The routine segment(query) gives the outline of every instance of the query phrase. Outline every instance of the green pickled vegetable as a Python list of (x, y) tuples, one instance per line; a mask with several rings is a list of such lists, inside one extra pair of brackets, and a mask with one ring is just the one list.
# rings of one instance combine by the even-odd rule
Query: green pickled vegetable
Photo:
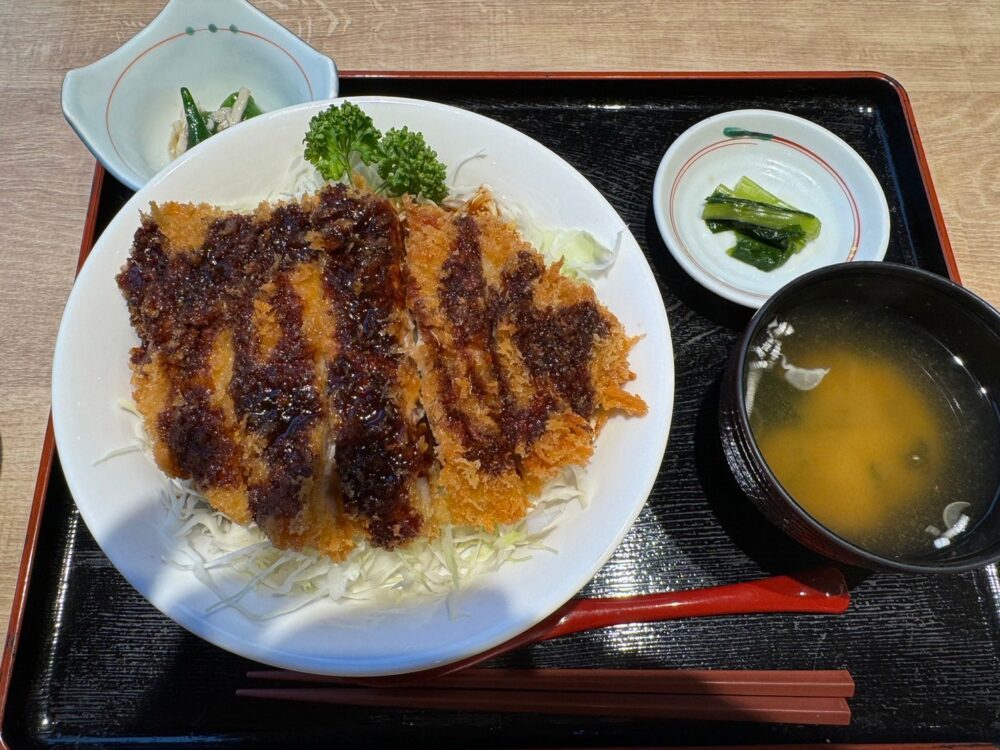
[(706, 200), (702, 215), (709, 230), (715, 233), (732, 230), (736, 235), (736, 244), (727, 251), (731, 256), (765, 271), (769, 271), (780, 266), (792, 255), (800, 251), (820, 234), (821, 221), (814, 215), (800, 210), (770, 193), (747, 177), (742, 177), (733, 189), (721, 184)]
[(784, 264), (793, 252), (775, 247), (748, 236), (737, 234), (736, 244), (726, 251), (731, 257), (749, 264), (763, 271), (768, 272)]
[(182, 102), (182, 106), (187, 126), (187, 147), (190, 148), (207, 139), (210, 135), (204, 116), (199, 109), (190, 92), (187, 88), (181, 86), (180, 91)]
[(710, 196), (706, 201), (702, 217), (706, 220), (727, 222), (762, 228), (774, 232), (777, 237), (789, 236), (813, 239), (819, 234), (820, 222), (814, 215), (764, 203), (726, 196)]
[(793, 210), (797, 210), (795, 207), (783, 201), (747, 177), (742, 176), (731, 193), (735, 197), (755, 201)]
[[(719, 233), (725, 231), (732, 231), (732, 228), (726, 222), (720, 221), (707, 220), (706, 223), (709, 229), (714, 233)], [(709, 198), (724, 197), (735, 197), (734, 191), (721, 183), (715, 190)]]
[[(257, 116), (264, 113), (256, 103), (251, 94), (248, 98), (241, 122)], [(220, 109), (233, 106), (239, 94), (238, 91), (232, 93), (224, 99), (219, 108)]]

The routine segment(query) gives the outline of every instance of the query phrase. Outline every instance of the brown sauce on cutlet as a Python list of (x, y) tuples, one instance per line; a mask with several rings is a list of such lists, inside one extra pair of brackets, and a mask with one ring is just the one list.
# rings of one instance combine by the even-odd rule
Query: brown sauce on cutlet
[(313, 422), (320, 414), (322, 405), (313, 382), (313, 353), (302, 333), (302, 305), (285, 275), (277, 277), (274, 292), (268, 300), (275, 314), (281, 333), (277, 343), (266, 360), (261, 360), (256, 338), (250, 334), (252, 305), (240, 305), (233, 323), (236, 333), (234, 340), (235, 355), (233, 376), (229, 386), (237, 417), (246, 422), (247, 429), (261, 436), (269, 443), (286, 430), (293, 419), (304, 417)]
[[(488, 288), (483, 271), (478, 225), (472, 216), (462, 216), (456, 221), (457, 237), (442, 268), (437, 291), (443, 313), (449, 321), (457, 347), (485, 350), (500, 396), (493, 403), (484, 398), (492, 428), (477, 427), (460, 406), (458, 392), (447, 372), (449, 355), (435, 342), (427, 341), (436, 362), (447, 371), (441, 381), (443, 407), (464, 448), (465, 458), (478, 462), (482, 471), (496, 475), (515, 468), (518, 449), (527, 450), (544, 432), (548, 418), (563, 403), (585, 419), (593, 416), (595, 393), (588, 368), (596, 341), (611, 332), (595, 303), (582, 302), (558, 309), (534, 307), (532, 287), (545, 271), (541, 261), (532, 253), (522, 250), (503, 272), (499, 288)], [(511, 389), (510, 376), (502, 366), (495, 337), (496, 326), (505, 318), (515, 324), (514, 339), (536, 390), (526, 408), (518, 406)], [(473, 394), (483, 396), (488, 392), (481, 374), (469, 366), (469, 381)], [(471, 361), (467, 351), (458, 353)]]
[(315, 259), (318, 253), (309, 243), (308, 234), (312, 227), (309, 217), (298, 204), (289, 204), (276, 207), (262, 230), (262, 242), (279, 260), (282, 269), (288, 269), (301, 262), (307, 262)]
[(312, 475), (315, 463), (310, 444), (311, 430), (322, 417), (323, 403), (314, 382), (314, 353), (302, 333), (302, 303), (295, 293), (286, 275), (282, 274), (274, 282), (275, 289), (269, 300), (281, 331), (280, 338), (266, 360), (261, 361), (256, 340), (244, 333), (251, 329), (251, 305), (241, 305), (234, 323), (237, 333), (234, 338), (234, 369), (229, 388), (237, 418), (244, 421), (248, 431), (261, 436), (266, 446), (264, 457), (268, 470), (265, 480), (248, 488), (250, 509), (254, 519), (295, 517), (301, 506), (299, 494), (303, 483)]
[(517, 326), (515, 341), (530, 373), (537, 379), (545, 379), (580, 417), (589, 418), (593, 415), (595, 393), (589, 373), (590, 358), (596, 341), (611, 332), (609, 327), (593, 302), (579, 302), (564, 308), (539, 310), (526, 306), (518, 310), (516, 316)]
[(497, 318), (497, 307), (490, 302), (483, 270), (478, 226), (471, 216), (461, 216), (456, 221), (456, 239), (449, 255), (443, 263), (438, 288), (438, 295), (443, 313), (450, 323), (452, 335), (459, 352), (449, 354), (432, 338), (427, 343), (434, 353), (434, 360), (446, 368), (450, 356), (461, 357), (467, 364), (469, 384), (474, 395), (483, 400), (495, 429), (474, 425), (472, 418), (461, 409), (454, 379), (446, 373), (440, 380), (443, 405), (450, 422), (459, 435), (468, 459), (479, 462), (481, 470), (488, 474), (497, 475), (514, 468), (514, 449), (519, 436), (503, 429), (502, 420), (504, 409), (487, 398), (488, 387), (472, 363), (473, 357), (469, 350), (483, 350), (490, 356), (500, 392), (501, 404), (510, 402), (510, 395), (493, 349), (492, 334)]
[[(139, 335), (143, 352), (153, 347), (165, 357), (169, 364), (189, 377), (197, 373), (205, 366), (214, 328), (223, 313), (222, 302), (213, 291), (213, 278), (202, 258), (191, 258), (178, 254), (168, 256), (163, 249), (164, 238), (153, 222), (145, 222), (136, 233), (134, 252), (116, 280), (126, 297), (133, 326)], [(134, 352), (133, 360), (142, 361)]]
[(208, 389), (196, 386), (184, 392), (182, 402), (165, 410), (159, 416), (157, 427), (170, 450), (178, 469), (186, 475), (196, 478), (213, 486), (236, 486), (240, 480), (235, 445), (226, 433), (223, 412), (210, 405)]
[[(495, 422), (496, 427), (492, 429), (478, 427), (473, 423), (473, 419), (460, 408), (458, 392), (451, 374), (447, 371), (438, 379), (441, 390), (441, 401), (451, 428), (456, 431), (463, 446), (465, 457), (472, 461), (479, 461), (480, 469), (487, 474), (498, 475), (515, 468), (514, 448), (517, 446), (518, 434), (500, 429), (500, 425)], [(449, 355), (432, 337), (424, 343), (433, 353), (432, 357), (439, 367), (446, 367)], [(495, 418), (500, 411), (490, 410), (490, 418)]]
[(444, 312), (452, 324), (456, 345), (463, 347), (471, 344), (481, 348), (487, 346), (491, 328), (492, 318), (487, 309), (487, 289), (483, 271), (478, 227), (472, 217), (464, 216), (456, 220), (457, 238), (450, 254), (443, 264), (440, 281), (440, 300)]
[(249, 295), (253, 295), (271, 276), (275, 259), (274, 249), (261, 240), (261, 227), (249, 216), (233, 214), (215, 221), (208, 228), (203, 246), (206, 263), (212, 275), (216, 292), (232, 303), (241, 303)]
[(347, 513), (364, 521), (374, 543), (387, 548), (417, 536), (422, 521), (409, 500), (412, 477), (425, 475), (431, 462), (428, 439), (403, 416), (397, 403), (398, 376), (402, 355), (389, 329), (405, 302), (401, 266), (403, 253), (402, 230), (394, 211), (386, 202), (345, 202), (342, 191), (326, 191), (316, 212), (335, 238), (346, 217), (356, 226), (348, 241), (332, 252), (324, 268), (324, 283), (337, 313), (337, 335), (340, 345), (339, 354), (328, 366), (328, 393), (333, 411), (340, 418), (335, 433), (337, 467)]
[(130, 322), (142, 341), (141, 349), (145, 350), (151, 340), (150, 319), (147, 297), (152, 295), (156, 286), (165, 273), (168, 262), (162, 247), (164, 239), (162, 234), (153, 222), (144, 220), (135, 234), (132, 252), (128, 261), (116, 279), (128, 306), (130, 314)]

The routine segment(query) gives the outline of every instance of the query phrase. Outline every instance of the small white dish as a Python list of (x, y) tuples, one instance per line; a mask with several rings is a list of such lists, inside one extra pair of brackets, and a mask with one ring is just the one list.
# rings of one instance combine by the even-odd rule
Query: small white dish
[[(370, 602), (323, 600), (279, 618), (252, 621), (231, 607), (212, 612), (219, 599), (190, 572), (166, 564), (162, 527), (166, 513), (160, 497), (166, 481), (150, 456), (138, 452), (100, 460), (133, 440), (134, 424), (117, 404), (131, 393), (129, 352), (138, 342), (115, 277), (127, 259), (140, 216), (152, 202), (185, 201), (252, 207), (270, 195), (294, 191), (309, 121), (328, 103), (309, 103), (262, 115), (211, 138), (175, 160), (134, 195), (103, 232), (79, 274), (66, 307), (55, 348), (52, 382), (52, 407), (55, 436), (66, 479), (82, 518), (109, 559), (140, 593), (172, 619), (208, 641), (259, 662), (302, 671), (359, 676), (415, 671), (464, 658), (506, 641), (546, 617), (583, 587), (617, 548), (644, 505), (661, 465), (670, 427), (674, 388), (673, 356), (667, 315), (654, 276), (634, 236), (600, 192), (563, 159), (526, 135), (481, 115), (441, 104), (388, 97), (353, 97), (381, 129), (406, 126), (422, 133), (447, 166), (462, 169), (462, 185), (489, 184), (497, 197), (529, 209), (537, 227), (583, 229), (608, 246), (621, 241), (616, 262), (593, 282), (599, 298), (638, 340), (629, 357), (636, 379), (628, 388), (645, 399), (650, 411), (639, 419), (612, 418), (605, 426), (580, 480), (590, 503), (568, 509), (545, 539), (546, 549), (470, 581), (448, 598), (411, 596), (392, 606)], [(251, 591), (243, 603), (253, 611), (272, 611), (285, 605)], [(246, 580), (237, 577), (226, 582), (239, 588)]]
[(91, 64), (68, 72), (62, 86), (62, 109), (67, 120), (94, 156), (121, 182), (136, 191), (169, 162), (168, 141), (171, 124), (181, 116), (179, 88), (185, 85), (204, 109), (216, 107), (228, 95), (243, 86), (249, 87), (256, 102), (266, 112), (309, 101), (330, 99), (338, 94), (338, 78), (335, 63), (244, 0), (171, 0), (143, 30), (111, 54)]
[[(709, 117), (684, 132), (667, 150), (657, 171), (653, 192), (654, 214), (663, 239), (677, 262), (704, 287), (731, 301), (756, 309), (784, 284), (809, 271), (835, 263), (858, 260), (876, 261), (884, 259), (888, 244), (890, 223), (887, 201), (878, 180), (866, 162), (842, 139), (810, 120), (771, 110), (736, 110)], [(780, 267), (766, 273), (725, 253), (734, 243), (733, 232), (712, 233), (701, 218), (705, 200), (721, 183), (731, 187), (745, 175), (781, 199), (818, 217), (823, 224), (819, 237)]]

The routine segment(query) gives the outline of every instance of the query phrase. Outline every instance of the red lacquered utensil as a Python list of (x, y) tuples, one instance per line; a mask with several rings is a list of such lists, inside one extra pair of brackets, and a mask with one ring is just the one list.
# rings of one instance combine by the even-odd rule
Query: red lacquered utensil
[(753, 581), (701, 589), (619, 598), (570, 600), (551, 615), (512, 639), (473, 656), (428, 670), (406, 674), (352, 679), (354, 683), (383, 687), (403, 685), (454, 672), (525, 645), (591, 629), (617, 624), (733, 614), (772, 613), (817, 613), (834, 614), (844, 612), (849, 604), (848, 588), (841, 572), (834, 567), (823, 567), (792, 575), (784, 575)]
[[(551, 616), (520, 636), (529, 639), (521, 643), (538, 641), (604, 626), (629, 622), (657, 621), (702, 616), (774, 612), (839, 613), (845, 611), (850, 601), (846, 582), (838, 568), (824, 567), (792, 576), (785, 575), (753, 581), (708, 588), (613, 599), (587, 599), (571, 600)], [(505, 647), (516, 639), (501, 645)]]
[(791, 724), (848, 726), (852, 712), (844, 698), (787, 696), (656, 694), (640, 694), (596, 692), (563, 692), (508, 690), (467, 690), (429, 689), (421, 686), (413, 688), (376, 689), (361, 687), (248, 688), (237, 690), (237, 696), (300, 702), (434, 710), (607, 716), (704, 721), (734, 721)]

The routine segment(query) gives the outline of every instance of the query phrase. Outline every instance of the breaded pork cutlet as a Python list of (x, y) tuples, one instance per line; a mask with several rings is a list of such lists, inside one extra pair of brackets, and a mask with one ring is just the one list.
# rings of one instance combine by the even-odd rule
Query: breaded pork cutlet
[(117, 279), (141, 343), (132, 351), (133, 391), (159, 466), (169, 475), (191, 480), (212, 505), (238, 523), (256, 522), (278, 548), (315, 549), (340, 560), (363, 538), (386, 549), (437, 533), (443, 523), (491, 528), (523, 519), (533, 496), (566, 466), (586, 464), (602, 426), (611, 413), (645, 414), (646, 403), (623, 389), (633, 377), (626, 358), (634, 342), (586, 284), (562, 275), (558, 264), (550, 267), (498, 214), (487, 192), (455, 210), (405, 200), (406, 234), (394, 206), (371, 193), (338, 184), (297, 202), (261, 206), (252, 214), (229, 213), (206, 205), (154, 204), (135, 235), (131, 255)]
[(117, 278), (141, 344), (132, 351), (134, 397), (151, 438), (156, 462), (169, 475), (192, 480), (213, 506), (240, 524), (255, 520), (278, 548), (316, 548), (336, 559), (344, 558), (360, 536), (389, 548), (420, 535), (430, 513), (426, 490), (421, 491), (431, 461), (430, 444), (416, 406), (419, 390), (415, 366), (402, 349), (411, 327), (404, 305), (402, 228), (391, 204), (373, 194), (333, 185), (298, 203), (259, 207), (253, 215), (223, 212), (210, 206), (170, 203), (152, 207), (134, 238), (131, 256)]
[(559, 264), (547, 268), (540, 254), (522, 240), (514, 226), (499, 217), (490, 195), (481, 193), (456, 212), (423, 203), (406, 206), (408, 234), (406, 246), (407, 304), (417, 323), (420, 340), (415, 352), (421, 379), (421, 400), (436, 442), (437, 469), (431, 482), (434, 495), (444, 498), (451, 522), (489, 527), (518, 520), (525, 515), (531, 496), (568, 465), (584, 466), (592, 454), (594, 440), (610, 413), (617, 410), (632, 416), (646, 413), (644, 400), (622, 389), (633, 377), (626, 357), (635, 340), (627, 336), (618, 320), (597, 301), (592, 287), (561, 274)]

